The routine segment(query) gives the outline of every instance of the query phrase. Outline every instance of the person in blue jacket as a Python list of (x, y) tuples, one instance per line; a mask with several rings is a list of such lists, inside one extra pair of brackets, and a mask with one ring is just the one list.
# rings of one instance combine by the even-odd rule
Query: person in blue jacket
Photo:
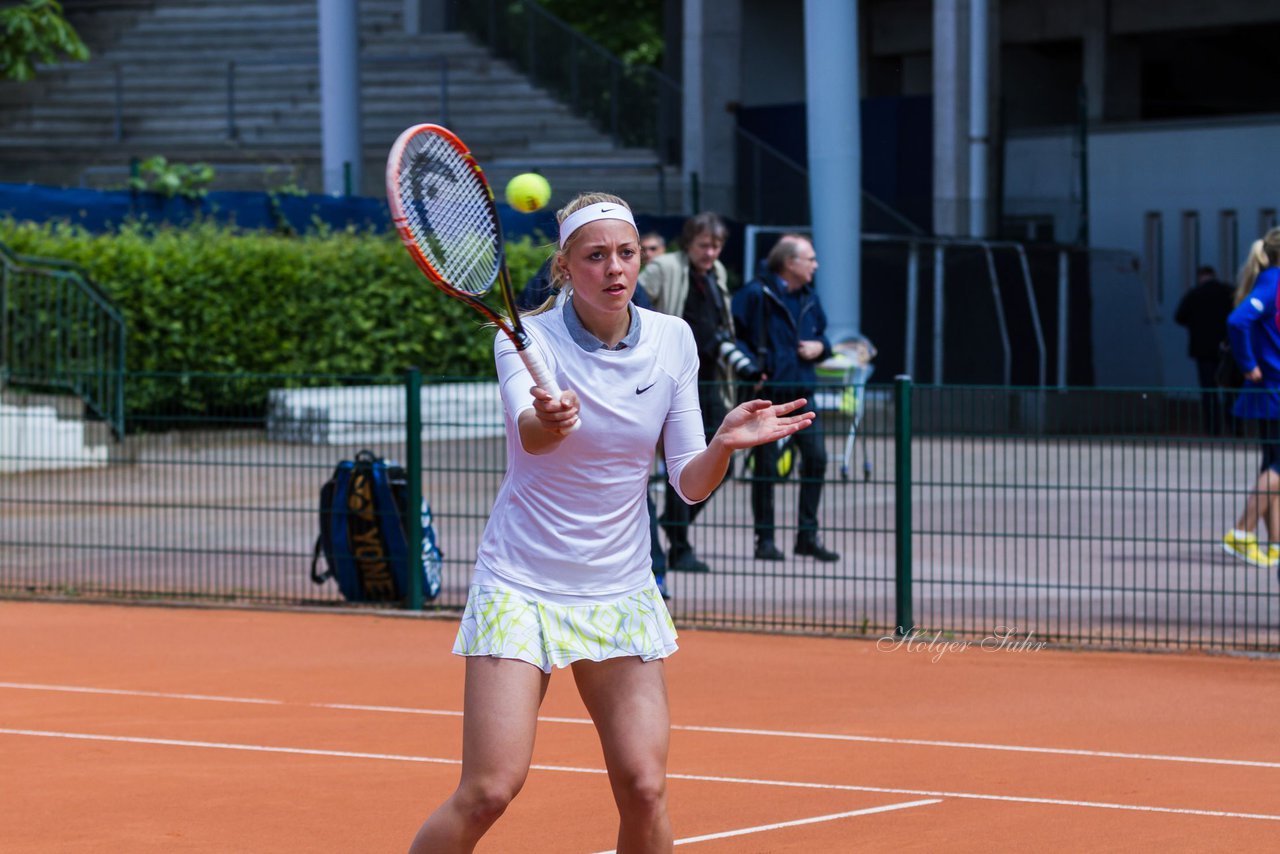
[[(1222, 537), (1224, 550), (1254, 566), (1269, 568), (1280, 566), (1280, 329), (1277, 325), (1277, 285), (1280, 275), (1280, 228), (1273, 228), (1253, 244), (1239, 276), (1235, 297), (1236, 306), (1228, 318), (1227, 333), (1232, 353), (1246, 379), (1234, 406), (1234, 416), (1256, 422), (1262, 449), (1261, 472), (1233, 528)], [(1260, 519), (1265, 524), (1269, 542), (1264, 546), (1259, 542), (1256, 531)]]
[[(831, 346), (826, 336), (826, 317), (812, 282), (818, 263), (812, 242), (801, 234), (782, 235), (766, 258), (766, 270), (732, 297), (732, 311), (739, 347), (753, 358), (765, 376), (759, 395), (767, 399), (788, 400), (800, 396), (812, 401), (817, 384), (816, 364), (831, 355)], [(793, 552), (825, 562), (835, 562), (840, 556), (823, 545), (818, 533), (818, 514), (827, 462), (822, 430), (815, 415), (814, 426), (791, 439), (801, 458), (798, 525)], [(757, 446), (752, 477), (752, 504), (755, 534), (755, 557), (760, 560), (781, 561), (784, 556), (776, 543), (774, 488), (777, 477), (777, 445)]]

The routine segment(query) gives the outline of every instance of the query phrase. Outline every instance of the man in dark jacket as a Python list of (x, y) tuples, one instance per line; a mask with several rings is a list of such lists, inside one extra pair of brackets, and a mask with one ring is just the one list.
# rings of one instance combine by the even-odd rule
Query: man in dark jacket
[[(708, 442), (732, 406), (733, 372), (720, 344), (733, 337), (726, 269), (719, 258), (728, 234), (727, 226), (716, 213), (704, 212), (687, 219), (683, 227), (678, 251), (660, 255), (645, 265), (639, 277), (636, 294), (647, 294), (655, 311), (683, 318), (690, 325), (699, 355), (699, 399)], [(660, 521), (668, 539), (667, 565), (671, 571), (706, 572), (711, 568), (697, 557), (690, 540), (690, 527), (707, 506), (706, 501), (690, 506), (668, 483), (664, 510)]]
[(1188, 329), (1189, 339), (1188, 355), (1195, 361), (1202, 398), (1202, 418), (1205, 432), (1212, 435), (1220, 433), (1226, 425), (1223, 420), (1229, 417), (1217, 385), (1215, 374), (1220, 358), (1220, 346), (1226, 336), (1226, 321), (1234, 306), (1233, 288), (1217, 279), (1213, 266), (1203, 266), (1198, 269), (1198, 283), (1184, 295), (1176, 310), (1175, 321)]
[[(831, 355), (831, 346), (825, 335), (826, 318), (812, 283), (818, 264), (812, 243), (805, 236), (790, 234), (782, 236), (766, 258), (767, 270), (733, 296), (732, 311), (740, 348), (752, 355), (766, 377), (759, 395), (765, 399), (787, 400), (805, 396), (812, 403), (817, 383), (816, 364)], [(827, 462), (822, 430), (816, 418), (813, 426), (790, 437), (801, 457), (798, 529), (794, 546), (795, 554), (809, 556), (825, 562), (838, 561), (838, 554), (825, 548), (818, 535), (818, 513)], [(773, 492), (777, 474), (777, 445), (767, 444), (755, 448), (752, 496), (757, 560), (782, 560), (783, 555), (776, 545)]]

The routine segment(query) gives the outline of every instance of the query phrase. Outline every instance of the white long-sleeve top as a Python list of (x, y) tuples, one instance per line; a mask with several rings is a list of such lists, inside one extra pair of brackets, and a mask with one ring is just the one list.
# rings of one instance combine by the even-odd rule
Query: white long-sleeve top
[(549, 453), (534, 456), (523, 451), (517, 424), (520, 412), (531, 407), (533, 380), (511, 341), (500, 332), (495, 339), (495, 355), (507, 437), (507, 469), (478, 549), (475, 583), (504, 585), (563, 605), (624, 596), (652, 583), (646, 492), (654, 449), (661, 434), (670, 481), (679, 493), (680, 475), (688, 461), (706, 447), (697, 390), (697, 353), (691, 330), (683, 320), (632, 306), (639, 313), (639, 338), (633, 348), (584, 350), (571, 336), (562, 313), (573, 310), (570, 304), (523, 320), (527, 332), (561, 387), (575, 391), (579, 399), (581, 425)]

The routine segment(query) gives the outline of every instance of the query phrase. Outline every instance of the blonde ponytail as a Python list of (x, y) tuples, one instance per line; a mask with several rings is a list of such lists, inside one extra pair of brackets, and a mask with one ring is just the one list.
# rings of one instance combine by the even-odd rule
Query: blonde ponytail
[(1261, 239), (1254, 241), (1250, 247), (1246, 261), (1242, 266), (1237, 277), (1237, 283), (1233, 301), (1237, 306), (1246, 298), (1253, 288), (1258, 275), (1266, 268), (1280, 264), (1280, 227), (1270, 229)]

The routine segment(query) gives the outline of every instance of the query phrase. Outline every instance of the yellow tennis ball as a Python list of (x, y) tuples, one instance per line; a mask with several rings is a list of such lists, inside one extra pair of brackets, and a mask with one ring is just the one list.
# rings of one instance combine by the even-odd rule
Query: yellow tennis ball
[(535, 173), (523, 173), (512, 178), (506, 186), (505, 193), (506, 200), (514, 209), (527, 213), (531, 213), (545, 206), (550, 199), (551, 193), (550, 185), (544, 177)]

